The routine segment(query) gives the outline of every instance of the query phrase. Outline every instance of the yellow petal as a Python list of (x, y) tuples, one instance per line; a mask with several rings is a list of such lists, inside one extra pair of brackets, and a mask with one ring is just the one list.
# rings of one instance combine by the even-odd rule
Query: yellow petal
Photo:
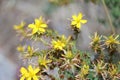
[(33, 80), (39, 80), (37, 76), (33, 76)]
[(118, 39), (119, 35), (118, 34), (115, 38), (115, 40)]
[(33, 69), (31, 65), (29, 65), (28, 68), (29, 72), (33, 72)]
[(76, 17), (78, 16), (74, 15), (72, 16), (73, 20), (76, 20), (78, 18)]
[(81, 28), (81, 24), (79, 23), (75, 26), (79, 29)]
[(46, 60), (46, 54), (44, 57), (44, 60)]
[(34, 34), (39, 30), (36, 28), (34, 28), (32, 32), (32, 34)]
[(37, 67), (34, 71), (35, 74), (39, 72), (41, 70), (38, 68)]
[(24, 47), (20, 45), (20, 46), (17, 47), (17, 50), (21, 52), (24, 51)]
[(52, 60), (47, 60), (46, 63), (48, 63), (52, 62)]
[(44, 28), (48, 27), (47, 26), (47, 24), (41, 24), (40, 26)]
[(44, 33), (45, 31), (45, 29), (43, 28), (39, 28), (40, 33)]
[(25, 22), (21, 22), (21, 26), (25, 27), (23, 26), (25, 26)]
[(42, 16), (40, 16), (39, 20), (42, 21)]
[(35, 25), (39, 25), (40, 23), (39, 19), (35, 19)]
[(47, 65), (44, 65), (46, 69), (48, 69)]
[(82, 13), (79, 13), (78, 15), (78, 19), (82, 19), (83, 16)]
[(80, 22), (84, 24), (87, 23), (87, 20), (80, 20)]
[(16, 30), (20, 29), (19, 28), (19, 26), (15, 25), (14, 28)]
[(72, 21), (71, 24), (72, 25), (78, 24), (77, 23), (76, 21)]
[(27, 72), (27, 70), (23, 67), (21, 67), (20, 71), (22, 75), (26, 74)]
[(29, 24), (28, 27), (30, 28), (34, 28), (37, 27), (33, 24)]
[(31, 79), (33, 78), (29, 77), (25, 80), (33, 80)]
[(19, 79), (21, 80), (25, 80), (25, 77), (23, 76)]

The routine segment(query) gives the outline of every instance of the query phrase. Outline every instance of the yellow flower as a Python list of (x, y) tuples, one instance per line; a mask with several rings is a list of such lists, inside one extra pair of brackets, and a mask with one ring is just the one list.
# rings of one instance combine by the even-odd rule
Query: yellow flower
[(66, 58), (71, 59), (73, 58), (73, 55), (71, 51), (67, 51), (64, 55), (61, 55)]
[(47, 69), (48, 68), (47, 65), (49, 62), (50, 64), (52, 60), (47, 59), (49, 60), (46, 59), (46, 54), (43, 58), (43, 55), (42, 57), (40, 56), (38, 61), (40, 66), (43, 66)]
[(116, 66), (113, 64), (112, 63), (108, 70), (108, 72), (111, 78), (114, 78), (118, 73), (119, 72), (117, 66)]
[(63, 43), (67, 43), (67, 42), (66, 38), (63, 34), (60, 39), (61, 39), (61, 41), (65, 42)]
[(63, 49), (66, 45), (69, 40), (64, 37), (66, 36), (63, 35), (59, 38), (61, 39), (56, 40), (52, 40), (52, 45), (54, 49), (59, 50), (63, 50)]
[(102, 36), (99, 36), (96, 31), (93, 37), (91, 37), (92, 41), (92, 43), (99, 43), (101, 40)]
[(54, 49), (59, 50), (64, 50), (62, 49), (66, 46), (65, 45), (62, 41), (58, 40), (57, 41), (53, 40), (52, 39), (52, 44), (54, 48)]
[(24, 52), (25, 49), (24, 46), (19, 45), (17, 48), (18, 51), (23, 52)]
[(31, 65), (29, 65), (28, 67), (28, 71), (26, 68), (22, 67), (21, 66), (20, 73), (21, 71), (21, 76), (20, 80), (39, 80), (37, 74), (40, 70), (39, 68), (33, 69)]
[(25, 26), (25, 22), (21, 22), (19, 25), (15, 25), (14, 28), (16, 30), (23, 30), (24, 26)]
[(109, 36), (108, 38), (104, 36), (104, 37), (106, 40), (105, 39), (105, 44), (108, 48), (112, 49), (114, 46), (115, 45), (120, 44), (120, 43), (118, 39), (119, 35), (118, 34), (115, 38), (114, 35)]
[(95, 72), (97, 73), (95, 74), (102, 74), (104, 72), (107, 65), (107, 63), (104, 63), (101, 59), (99, 62), (98, 60), (96, 66), (93, 62)]
[(92, 41), (91, 41), (90, 45), (92, 49), (96, 52), (101, 51), (101, 40), (102, 36), (99, 36), (96, 31), (94, 34), (94, 36), (90, 37)]
[(48, 25), (44, 22), (42, 16), (38, 19), (35, 19), (35, 23), (29, 24), (28, 26), (31, 30), (32, 28), (32, 34), (38, 33), (41, 34), (45, 33), (46, 30), (44, 29), (47, 28)]
[(29, 46), (27, 48), (27, 52), (31, 57), (33, 55), (34, 51), (33, 47)]
[(79, 13), (77, 17), (77, 15), (73, 15), (72, 17), (72, 21), (71, 24), (74, 28), (81, 29), (81, 22), (83, 24), (87, 23), (87, 20), (83, 20), (82, 17), (83, 19), (83, 14), (81, 13)]
[(84, 64), (82, 68), (81, 69), (80, 73), (77, 75), (76, 76), (77, 80), (86, 80), (86, 77), (85, 77), (89, 72), (89, 65)]
[(83, 65), (82, 70), (81, 68), (81, 73), (84, 75), (88, 74), (89, 70), (89, 65)]

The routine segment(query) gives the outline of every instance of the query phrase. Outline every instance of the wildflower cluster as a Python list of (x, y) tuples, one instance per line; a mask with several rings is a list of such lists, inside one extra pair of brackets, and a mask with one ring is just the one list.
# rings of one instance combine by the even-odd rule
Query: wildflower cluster
[[(120, 43), (119, 39), (119, 35), (114, 36), (116, 35), (111, 35), (107, 37), (105, 36), (99, 36), (96, 32), (92, 38), (91, 36), (91, 40), (92, 40), (90, 44), (91, 48), (93, 49), (95, 53), (99, 54), (100, 57), (106, 54), (103, 53), (108, 52), (110, 58), (112, 58), (112, 55), (117, 53), (118, 46)], [(109, 59), (109, 58), (108, 57), (108, 59)], [(111, 59), (111, 61), (112, 61), (112, 60)]]
[[(14, 28), (17, 32), (26, 38), (31, 40), (39, 42), (39, 41), (43, 43), (40, 43), (47, 47), (47, 49), (42, 49), (42, 50), (34, 48), (32, 45), (19, 45), (17, 48), (17, 50), (21, 53), (22, 53), (24, 59), (26, 59), (29, 61), (35, 58), (38, 60), (34, 60), (38, 63), (30, 64), (28, 65), (28, 69), (25, 67), (21, 67), (20, 70), (21, 75), (20, 76), (20, 80), (119, 80), (120, 78), (120, 73), (118, 61), (114, 63), (113, 62), (113, 56), (116, 52), (119, 44), (120, 44), (120, 42), (118, 38), (119, 36), (112, 35), (109, 37), (103, 37), (98, 35), (97, 32), (91, 37), (91, 41), (90, 45), (94, 52), (100, 55), (96, 55), (99, 56), (94, 58), (96, 59), (91, 59), (90, 53), (86, 51), (84, 51), (77, 49), (75, 44), (77, 38), (73, 40), (73, 36), (66, 37), (65, 35), (60, 35), (56, 32), (48, 28), (49, 27), (45, 20), (44, 20), (42, 16), (38, 19), (35, 19), (34, 23), (33, 23), (26, 25), (23, 22), (19, 25), (17, 27), (17, 24)], [(87, 23), (87, 20), (83, 20), (83, 14), (79, 12), (78, 16), (74, 15), (72, 17), (71, 23), (70, 25), (73, 30), (75, 34), (73, 35), (78, 35), (82, 25), (80, 24), (84, 24)], [(109, 58), (108, 57), (106, 61), (106, 52), (107, 53), (111, 55), (107, 55)], [(49, 41), (46, 41), (46, 39), (49, 39)], [(24, 33), (25, 35), (22, 34)]]

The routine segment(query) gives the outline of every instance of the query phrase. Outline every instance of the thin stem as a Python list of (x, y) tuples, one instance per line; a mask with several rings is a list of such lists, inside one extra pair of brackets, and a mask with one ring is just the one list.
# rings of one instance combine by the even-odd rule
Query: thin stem
[(108, 20), (109, 23), (112, 30), (112, 33), (115, 34), (115, 29), (112, 23), (112, 21), (107, 8), (104, 0), (102, 0), (102, 3), (104, 7), (104, 9), (106, 13)]
[(50, 44), (46, 42), (46, 41), (41, 38), (40, 37), (40, 41), (44, 44), (48, 46), (50, 45)]

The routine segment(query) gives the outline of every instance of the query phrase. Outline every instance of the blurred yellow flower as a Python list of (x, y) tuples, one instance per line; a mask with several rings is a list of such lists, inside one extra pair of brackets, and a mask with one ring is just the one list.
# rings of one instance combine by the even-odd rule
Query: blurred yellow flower
[(55, 50), (63, 50), (63, 49), (66, 45), (69, 40), (69, 37), (67, 40), (66, 38), (63, 34), (59, 39), (55, 40), (52, 40), (52, 45)]
[(39, 57), (38, 61), (40, 66), (44, 66), (47, 70), (48, 69), (47, 65), (49, 62), (50, 64), (52, 60), (47, 59), (49, 60), (46, 59), (46, 54), (44, 57), (42, 56)]
[(18, 25), (14, 25), (14, 29), (17, 30), (23, 30), (24, 26), (25, 26), (25, 22), (22, 22)]
[(115, 45), (120, 44), (119, 39), (118, 41), (119, 36), (118, 34), (115, 38), (114, 35), (112, 35), (108, 37), (108, 38), (104, 36), (104, 37), (106, 40), (105, 39), (105, 44), (108, 48), (112, 49)]
[(96, 31), (94, 34), (94, 36), (90, 37), (91, 41), (90, 45), (92, 49), (96, 52), (101, 51), (102, 47), (101, 49), (101, 40), (102, 36), (99, 36)]
[(35, 23), (29, 24), (28, 26), (31, 30), (32, 28), (32, 34), (38, 33), (41, 34), (45, 33), (46, 30), (45, 30), (48, 26), (43, 20), (42, 15), (39, 19), (35, 19)]
[(21, 76), (20, 80), (39, 80), (37, 74), (40, 70), (39, 68), (35, 68), (34, 70), (30, 64), (28, 67), (28, 71), (26, 68), (22, 67), (21, 66), (20, 73), (21, 71)]
[(59, 40), (52, 40), (52, 44), (54, 49), (59, 50), (64, 50), (62, 49), (66, 46), (64, 42)]
[(105, 71), (107, 64), (108, 63), (105, 63), (101, 60), (96, 62), (98, 63), (96, 64), (93, 63), (95, 72), (97, 74), (102, 74), (104, 71), (105, 73)]
[(27, 46), (27, 54), (28, 52), (29, 56), (32, 56), (34, 52), (34, 51), (33, 47), (29, 46)]
[(101, 40), (102, 36), (99, 36), (97, 32), (95, 32), (93, 37), (91, 37), (92, 43), (99, 43)]
[(77, 79), (75, 80), (86, 80), (86, 77), (85, 77), (89, 72), (89, 68), (90, 70), (89, 65), (84, 64), (82, 68), (81, 69), (80, 73), (77, 75), (76, 76)]
[(77, 15), (73, 15), (72, 17), (71, 26), (75, 27), (73, 28), (81, 29), (81, 22), (83, 24), (87, 23), (87, 20), (83, 20), (82, 17), (83, 19), (83, 14), (81, 13), (79, 13), (77, 17)]
[(83, 65), (82, 70), (81, 68), (81, 73), (84, 75), (88, 74), (89, 70), (89, 65)]
[(115, 78), (119, 72), (118, 68), (116, 68), (118, 67), (113, 64), (112, 63), (108, 70), (108, 72), (111, 78), (114, 80), (113, 78)]
[(68, 59), (72, 59), (74, 57), (71, 51), (67, 51), (66, 53), (62, 55), (64, 57)]
[(24, 46), (20, 45), (17, 47), (17, 51), (24, 52), (25, 49)]

